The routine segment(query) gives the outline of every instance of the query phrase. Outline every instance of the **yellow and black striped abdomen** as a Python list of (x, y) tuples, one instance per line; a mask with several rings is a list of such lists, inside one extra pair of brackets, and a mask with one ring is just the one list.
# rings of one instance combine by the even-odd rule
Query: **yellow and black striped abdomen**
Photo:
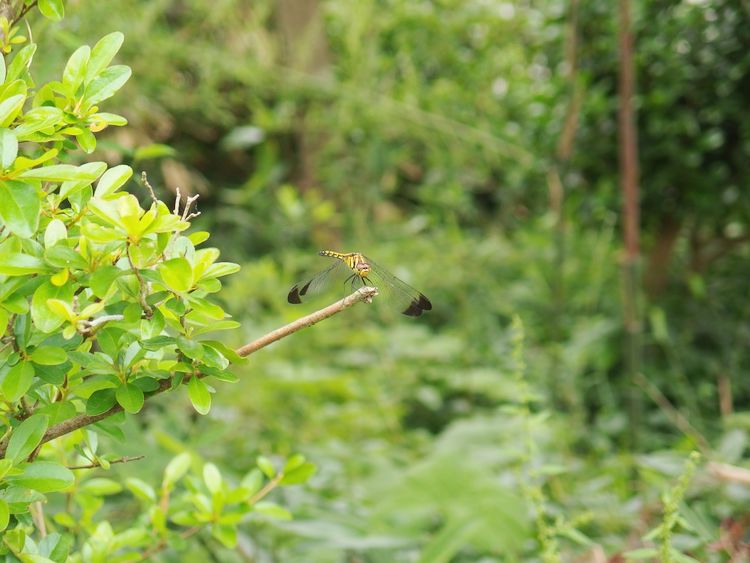
[(362, 278), (366, 277), (369, 273), (371, 268), (367, 261), (361, 253), (341, 253), (329, 250), (321, 250), (318, 255), (336, 258), (342, 261), (357, 275)]

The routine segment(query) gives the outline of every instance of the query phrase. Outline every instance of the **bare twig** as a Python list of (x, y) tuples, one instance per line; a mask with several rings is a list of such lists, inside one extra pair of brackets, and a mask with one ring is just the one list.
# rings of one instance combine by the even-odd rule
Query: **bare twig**
[[(115, 464), (126, 463), (140, 460), (146, 457), (143, 455), (139, 455), (137, 456), (126, 456), (109, 462), (110, 465)], [(71, 470), (88, 469), (101, 467), (100, 462), (96, 461), (89, 464), (67, 467)]]
[(84, 336), (91, 336), (99, 327), (108, 322), (120, 321), (124, 319), (124, 315), (120, 314), (114, 314), (112, 315), (104, 315), (89, 321), (84, 319), (77, 322), (78, 332)]
[(141, 180), (147, 189), (154, 203), (158, 203), (159, 201), (154, 192), (153, 188), (149, 182), (147, 177), (147, 173), (144, 171), (142, 171)]
[[(256, 340), (245, 345), (236, 350), (237, 355), (245, 357), (271, 344), (304, 328), (311, 326), (340, 312), (360, 302), (369, 303), (377, 293), (377, 289), (370, 287), (363, 287), (335, 303), (273, 331)], [(95, 415), (81, 414), (49, 427), (39, 445), (43, 444), (78, 429), (98, 422), (122, 411), (122, 407), (118, 403), (105, 412)], [(173, 378), (159, 380), (159, 388), (147, 394), (145, 398), (148, 399), (171, 388), (173, 383)], [(7, 435), (0, 443), (0, 459), (4, 457), (8, 443)], [(203, 377), (203, 374), (196, 374), (197, 377)], [(188, 381), (187, 377), (184, 382)]]
[(241, 356), (247, 356), (264, 347), (299, 330), (313, 325), (362, 301), (369, 303), (377, 293), (377, 289), (370, 287), (362, 287), (352, 294), (329, 306), (297, 320), (271, 332), (258, 339), (239, 348), (236, 352)]

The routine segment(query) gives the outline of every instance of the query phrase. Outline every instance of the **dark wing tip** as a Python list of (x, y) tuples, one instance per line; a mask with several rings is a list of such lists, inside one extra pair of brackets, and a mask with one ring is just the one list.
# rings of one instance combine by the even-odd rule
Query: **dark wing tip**
[(298, 286), (294, 286), (290, 291), (288, 295), (288, 302), (292, 304), (300, 304), (301, 302)]
[(420, 293), (418, 304), (424, 310), (432, 310), (432, 305), (428, 298), (422, 294)]
[(295, 285), (290, 291), (288, 295), (288, 302), (294, 304), (299, 304), (302, 302), (301, 297), (305, 295), (309, 289), (311, 284), (313, 280), (310, 280), (300, 287), (300, 284)]

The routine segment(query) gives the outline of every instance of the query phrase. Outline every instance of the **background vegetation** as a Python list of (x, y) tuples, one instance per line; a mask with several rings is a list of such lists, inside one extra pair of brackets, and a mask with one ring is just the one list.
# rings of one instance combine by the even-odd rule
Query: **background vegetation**
[[(750, 426), (748, 369), (748, 197), (750, 37), (747, 8), (738, 0), (633, 2), (641, 195), (642, 284), (638, 289), (638, 370), (628, 363), (624, 344), (620, 173), (618, 169), (618, 14), (615, 2), (442, 0), (108, 1), (78, 0), (67, 4), (64, 21), (31, 19), (38, 48), (35, 77), (40, 83), (58, 77), (72, 51), (116, 30), (126, 34), (117, 62), (132, 67), (133, 77), (105, 110), (126, 116), (130, 124), (101, 136), (93, 158), (146, 171), (160, 198), (171, 203), (175, 189), (200, 196), (196, 224), (227, 259), (243, 265), (217, 297), (240, 325), (222, 338), (234, 348), (313, 308), (286, 304), (288, 287), (325, 264), (315, 251), (325, 247), (365, 252), (429, 295), (435, 309), (417, 320), (398, 316), (377, 300), (285, 339), (236, 369), (237, 383), (217, 383), (211, 413), (197, 417), (186, 397), (168, 393), (125, 422), (125, 439), (103, 438), (99, 450), (147, 459), (87, 473), (116, 484), (71, 511), (83, 525), (49, 524), (91, 543), (106, 519), (118, 533), (137, 523), (150, 529), (142, 484), (157, 487), (172, 456), (183, 453), (212, 462), (231, 483), (239, 484), (262, 456), (286, 458), (300, 451), (318, 467), (308, 484), (272, 493), (295, 518), (280, 521), (280, 506), (241, 520), (234, 542), (201, 530), (157, 554), (172, 561), (502, 561), (611, 560), (740, 561), (747, 557), (747, 485), (726, 476), (744, 463)], [(147, 191), (133, 183), (129, 190), (147, 202)], [(319, 303), (339, 297), (334, 288)]]

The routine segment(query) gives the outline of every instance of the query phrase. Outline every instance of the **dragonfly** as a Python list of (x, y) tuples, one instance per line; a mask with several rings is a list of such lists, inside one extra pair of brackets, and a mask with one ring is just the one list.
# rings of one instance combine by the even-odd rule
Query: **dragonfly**
[(350, 283), (353, 290), (360, 286), (371, 285), (376, 287), (385, 293), (387, 301), (394, 303), (404, 315), (418, 317), (425, 311), (432, 310), (432, 304), (426, 296), (378, 265), (365, 255), (357, 252), (343, 253), (327, 250), (322, 250), (318, 254), (335, 260), (329, 267), (310, 278), (293, 286), (288, 294), (288, 303), (298, 304), (333, 284), (335, 280), (347, 276), (343, 283)]

